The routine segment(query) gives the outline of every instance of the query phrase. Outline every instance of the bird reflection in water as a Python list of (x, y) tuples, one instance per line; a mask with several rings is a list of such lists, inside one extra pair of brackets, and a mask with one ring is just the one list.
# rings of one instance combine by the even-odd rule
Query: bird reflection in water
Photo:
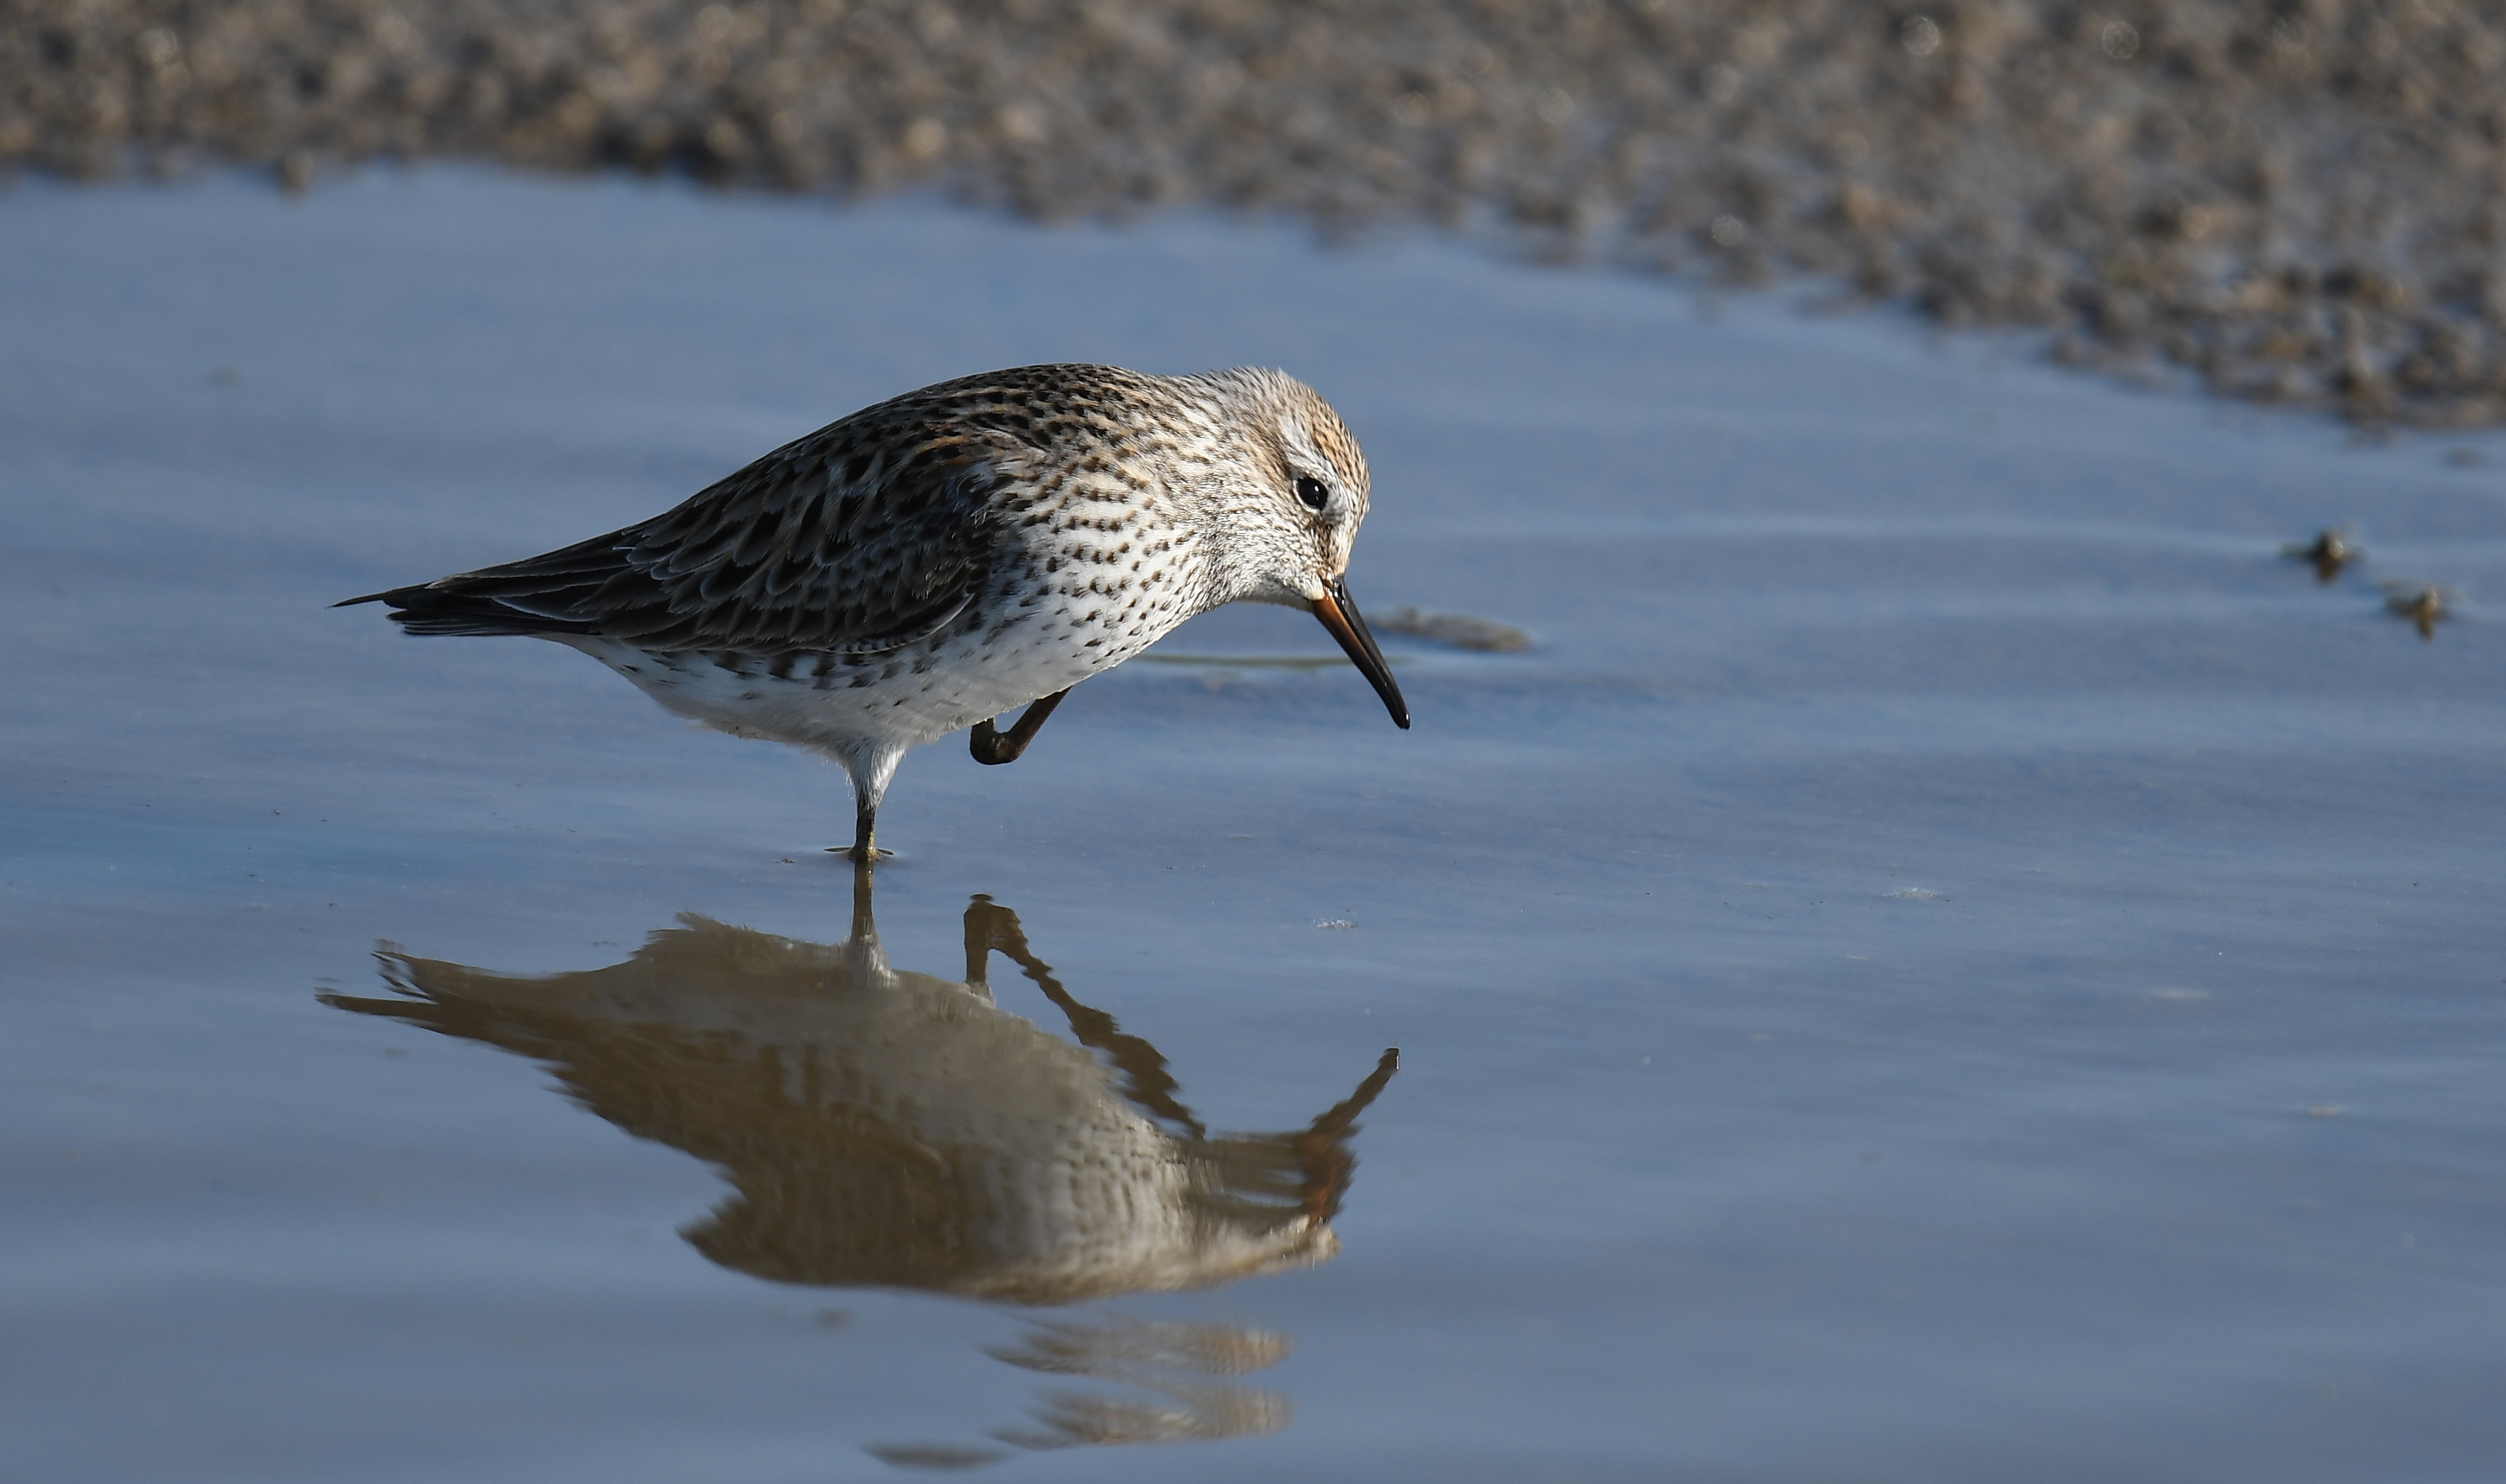
[[(1212, 1136), (1186, 1105), (1158, 1049), (1072, 996), (1029, 947), (1016, 914), (979, 895), (964, 912), (966, 972), (959, 981), (892, 969), (876, 934), (867, 871), (857, 873), (850, 938), (839, 945), (803, 942), (687, 915), (619, 965), (575, 973), (517, 977), (389, 951), (379, 955), (393, 999), (323, 994), (323, 1003), (513, 1050), (550, 1066), (574, 1101), (631, 1134), (682, 1149), (717, 1167), (735, 1192), (681, 1234), (715, 1264), (775, 1283), (815, 1286), (890, 1286), (1028, 1305), (1063, 1305), (1130, 1292), (1197, 1289), (1330, 1258), (1339, 1242), (1329, 1225), (1350, 1183), (1356, 1119), (1394, 1075), (1398, 1053), (1387, 1050), (1350, 1097), (1295, 1133)], [(998, 1441), (1029, 1448), (1255, 1435), (1286, 1425), (1284, 1399), (1226, 1381), (1284, 1357), (1285, 1337), (1226, 1325), (1104, 1319), (1043, 1321), (995, 1358), (1036, 1372), (1117, 1380), (1147, 1389), (1154, 1400), (1078, 1393), (1049, 1396), (1030, 1428), (997, 1430)], [(1066, 1019), (1074, 1043), (998, 1007), (986, 978), (994, 952), (1007, 956)], [(987, 1451), (902, 1446), (872, 1450), (899, 1466), (958, 1466), (986, 1461)]]

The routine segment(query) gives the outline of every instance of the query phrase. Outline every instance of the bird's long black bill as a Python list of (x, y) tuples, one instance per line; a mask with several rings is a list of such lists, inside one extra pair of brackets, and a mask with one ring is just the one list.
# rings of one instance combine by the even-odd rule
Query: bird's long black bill
[(1386, 705), (1393, 722), (1404, 730), (1410, 728), (1411, 721), (1407, 705), (1382, 654), (1346, 589), (1344, 580), (1336, 579), (1326, 583), (1326, 595), (1313, 603), (1313, 611)]

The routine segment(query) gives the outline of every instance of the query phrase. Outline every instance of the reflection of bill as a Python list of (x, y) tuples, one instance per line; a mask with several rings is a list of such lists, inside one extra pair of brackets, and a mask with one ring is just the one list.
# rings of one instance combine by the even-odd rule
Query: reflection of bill
[[(866, 872), (857, 881), (852, 936), (841, 946), (802, 942), (688, 916), (611, 968), (539, 977), (510, 976), (392, 952), (381, 955), (395, 999), (323, 995), (325, 1003), (515, 1050), (548, 1064), (577, 1102), (633, 1135), (670, 1145), (716, 1165), (736, 1192), (683, 1235), (717, 1264), (781, 1284), (895, 1286), (1029, 1304), (1062, 1304), (1128, 1292), (1193, 1289), (1328, 1258), (1338, 1247), (1330, 1226), (1352, 1174), (1354, 1121), (1394, 1074), (1390, 1050), (1349, 1098), (1295, 1133), (1211, 1136), (1184, 1103), (1157, 1049), (1072, 997), (1030, 950), (1014, 913), (978, 896), (965, 913), (966, 975), (958, 981), (891, 969), (875, 934)], [(1040, 1414), (1043, 1431), (1003, 1437), (1027, 1446), (1248, 1434), (1284, 1425), (1279, 1398), (1184, 1378), (1249, 1371), (1284, 1353), (1284, 1339), (1222, 1326), (1117, 1324), (1045, 1325), (1002, 1359), (1030, 1368), (1140, 1380), (1164, 1398), (1146, 1406), (1067, 1396)], [(997, 1007), (985, 977), (993, 950), (1009, 956), (1064, 1015), (1077, 1044)]]

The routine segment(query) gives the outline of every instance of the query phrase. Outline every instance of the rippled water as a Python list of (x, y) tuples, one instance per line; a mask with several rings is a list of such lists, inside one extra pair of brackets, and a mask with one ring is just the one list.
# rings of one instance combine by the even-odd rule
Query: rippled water
[[(2506, 1353), (2506, 671), (2488, 596), (2506, 589), (2506, 442), (2349, 443), (2337, 429), (2114, 390), (1905, 331), (1394, 241), (1346, 255), (1219, 223), (1045, 233), (936, 206), (823, 207), (434, 170), (371, 176), (291, 205), (246, 184), (18, 193), (0, 203), (0, 763), (8, 972), (0, 1008), (0, 1411), (13, 1479), (830, 1479), (967, 1466), (1028, 1478), (2477, 1479), (2506, 1447), (2493, 1392)], [(690, 730), (556, 645), (408, 639), (334, 598), (537, 550), (653, 512), (770, 445), (897, 389), (1035, 359), (1288, 367), (1331, 396), (1368, 445), (1378, 490), (1350, 582), (1361, 602), (1522, 627), (1518, 653), (1385, 636), (1418, 722), (1403, 734), (1307, 618), (1224, 612), (1076, 692), (1015, 768), (979, 768), (952, 743), (910, 757), (886, 804), (875, 904), (824, 847), (849, 833), (841, 775), (796, 753)], [(2462, 600), (2429, 642), (2381, 610), (2377, 578), (2452, 583)], [(2325, 586), (2278, 547), (2349, 520), (2370, 563)]]

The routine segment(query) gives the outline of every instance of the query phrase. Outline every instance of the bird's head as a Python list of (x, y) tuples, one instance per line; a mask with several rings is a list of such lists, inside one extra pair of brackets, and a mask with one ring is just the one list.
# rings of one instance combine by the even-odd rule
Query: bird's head
[(1354, 539), (1368, 510), (1371, 477), (1359, 444), (1332, 407), (1307, 385), (1275, 371), (1241, 369), (1202, 377), (1227, 408), (1235, 447), (1223, 487), (1215, 490), (1217, 522), (1231, 537), (1223, 562), (1221, 601), (1252, 601), (1297, 608), (1315, 614), (1377, 691), (1399, 726), (1410, 726), (1407, 705), (1344, 583)]

